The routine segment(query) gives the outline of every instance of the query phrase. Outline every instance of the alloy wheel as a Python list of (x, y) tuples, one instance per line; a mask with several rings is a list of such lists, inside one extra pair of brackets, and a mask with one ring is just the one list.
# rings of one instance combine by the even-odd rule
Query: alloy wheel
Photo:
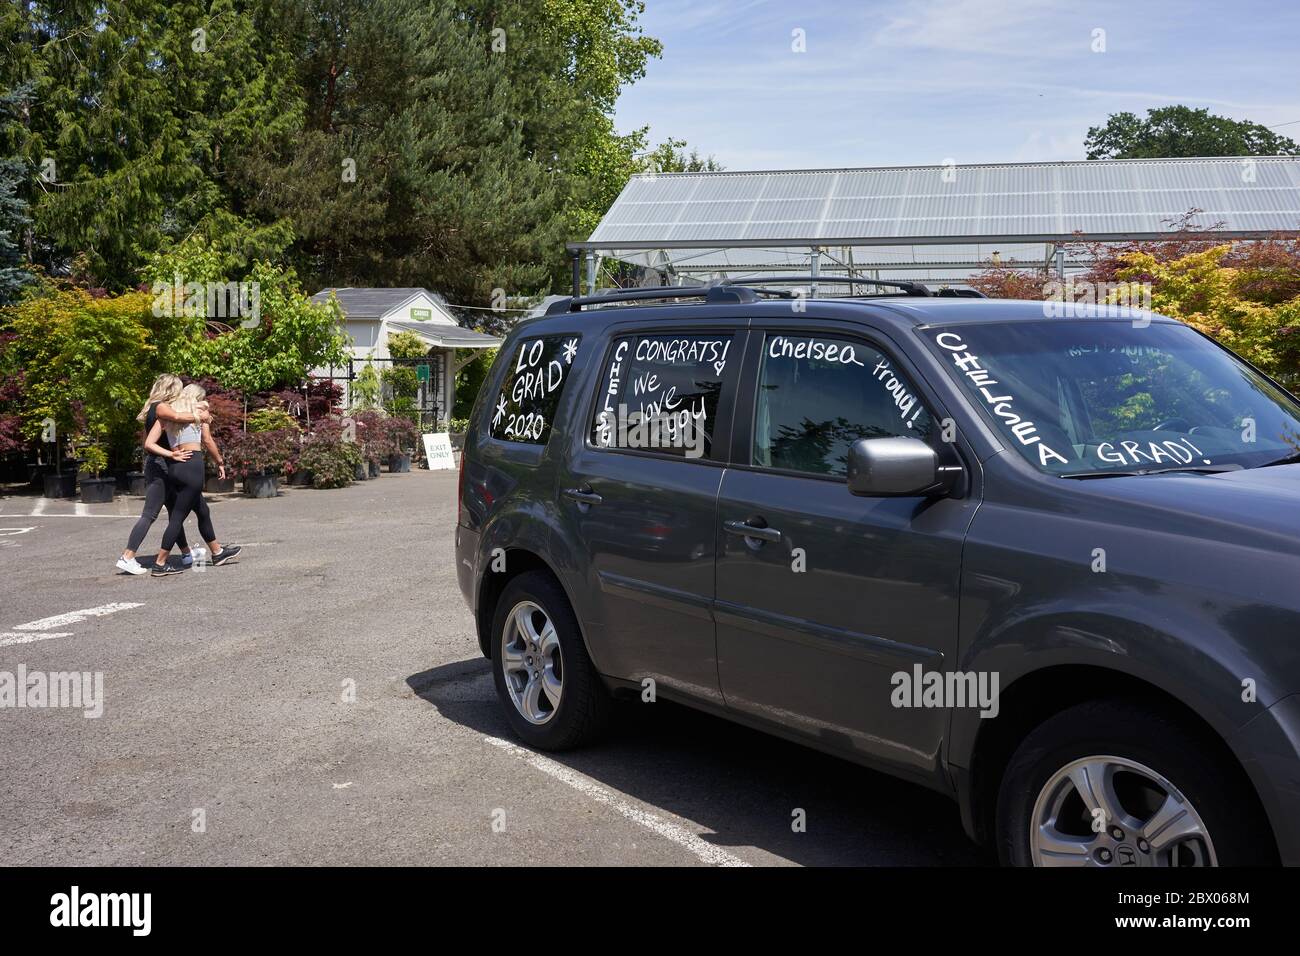
[(563, 659), (559, 639), (551, 619), (539, 605), (531, 601), (521, 601), (511, 611), (503, 628), (501, 654), (506, 687), (513, 704), (521, 715), (531, 723), (540, 725), (548, 722), (559, 708), (563, 691)]
[(1097, 755), (1074, 760), (1054, 773), (1039, 792), (1030, 821), (1030, 848), (1034, 866), (1152, 867), (1217, 865), (1214, 846), (1204, 822), (1189, 800), (1165, 776), (1133, 760), (1124, 757)]

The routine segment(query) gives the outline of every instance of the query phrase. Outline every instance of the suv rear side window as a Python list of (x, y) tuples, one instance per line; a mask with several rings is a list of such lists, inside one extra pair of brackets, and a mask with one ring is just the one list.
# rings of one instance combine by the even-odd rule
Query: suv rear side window
[(689, 458), (710, 456), (717, 412), (728, 362), (734, 347), (731, 333), (697, 332), (685, 334), (646, 333), (614, 339), (609, 361), (601, 379), (590, 441), (597, 447), (638, 449)]
[(768, 332), (763, 347), (755, 413), (752, 458), (753, 465), (840, 477), (846, 476), (849, 445), (863, 438), (902, 437), (930, 438), (932, 419), (915, 390), (884, 354), (859, 339), (792, 332)]
[(517, 344), (492, 414), (490, 432), (492, 437), (501, 440), (544, 445), (548, 439), (553, 418), (580, 341), (579, 334), (545, 336), (521, 339)]

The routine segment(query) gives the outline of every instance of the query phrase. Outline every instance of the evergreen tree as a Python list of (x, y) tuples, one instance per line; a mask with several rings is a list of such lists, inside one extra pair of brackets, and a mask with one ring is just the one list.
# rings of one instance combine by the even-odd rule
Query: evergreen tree
[(18, 52), (5, 56), (0, 83), (30, 82), (34, 93), (18, 149), (28, 165), (42, 174), (32, 202), (36, 226), (52, 243), (47, 266), (61, 269), (72, 255), (84, 254), (93, 278), (113, 290), (133, 286), (146, 256), (197, 233), (225, 252), (232, 267), (245, 266), (254, 256), (278, 253), (292, 238), (289, 223), (257, 221), (246, 216), (225, 170), (234, 155), (273, 150), (299, 129), (301, 109), (287, 56), (276, 49), (276, 38), (261, 28), (269, 3), (234, 0), (68, 0), (62, 3), (24, 3), (10, 9), (1, 25)]
[[(22, 287), (30, 281), (32, 276), (24, 261), (21, 245), (31, 224), (27, 214), (27, 203), (19, 196), (19, 188), (27, 177), (26, 167), (17, 157), (0, 158), (0, 307), (15, 299)], [(7, 128), (17, 122), (15, 116), (24, 100), (23, 91), (13, 91), (0, 88), (0, 129)]]
[(441, 291), (453, 302), (489, 305), (497, 288), (510, 295), (542, 291), (564, 268), (563, 244), (589, 225), (594, 179), (591, 157), (615, 139), (609, 116), (620, 87), (640, 75), (658, 43), (638, 35), (632, 22), (641, 6), (621, 0), (511, 0), (504, 2), (427, 3), (421, 0), (305, 0), (289, 8), (277, 31), (295, 38), (308, 126), (287, 169), (254, 156), (244, 171), (264, 203), (263, 216), (289, 216), (298, 230), (302, 269), (326, 285), (384, 284), (426, 286)]

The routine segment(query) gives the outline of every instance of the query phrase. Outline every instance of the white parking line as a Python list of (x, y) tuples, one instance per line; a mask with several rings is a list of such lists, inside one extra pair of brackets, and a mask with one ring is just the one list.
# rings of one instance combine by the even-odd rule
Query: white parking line
[(37, 501), (30, 514), (34, 517), (43, 515), (47, 502), (46, 498), (39, 498)]
[(98, 617), (129, 609), (143, 606), (142, 602), (133, 603), (127, 602), (121, 602), (65, 613), (14, 626), (15, 631), (49, 631), (56, 628), (78, 623), (90, 617)]
[(486, 742), (523, 760), (531, 766), (557, 779), (588, 797), (611, 808), (625, 817), (688, 850), (703, 862), (714, 866), (746, 867), (751, 865), (721, 848), (709, 843), (690, 831), (660, 818), (629, 803), (588, 777), (546, 757), (507, 741), (491, 736), (484, 736)]
[(43, 519), (76, 517), (103, 518), (119, 519), (126, 518), (134, 520), (139, 516), (135, 515), (123, 514), (92, 514), (88, 513), (84, 514), (79, 513), (75, 514), (49, 514), (42, 512), (39, 513), (34, 509), (32, 513), (26, 516), (16, 515), (0, 515), (0, 519), (4, 518), (27, 517), (39, 517)]
[(31, 643), (43, 640), (71, 636), (71, 632), (62, 632), (46, 633), (34, 632), (30, 633), (0, 632), (0, 647)]
[[(7, 519), (38, 517), (43, 519), (56, 518), (78, 517), (122, 519), (127, 518), (133, 520), (139, 516), (128, 514), (96, 514), (79, 512), (72, 514), (47, 514), (44, 510), (44, 504), (33, 508), (31, 512), (25, 515), (0, 513), (0, 520)], [(79, 508), (89, 507), (83, 503), (77, 503)]]

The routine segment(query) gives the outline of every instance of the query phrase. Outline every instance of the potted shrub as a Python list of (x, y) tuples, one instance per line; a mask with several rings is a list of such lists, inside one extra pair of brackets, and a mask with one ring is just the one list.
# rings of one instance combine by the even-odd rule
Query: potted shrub
[(390, 449), (388, 461), (390, 472), (403, 473), (410, 471), (411, 459), (420, 435), (419, 429), (413, 421), (401, 416), (392, 416), (385, 421)]
[(353, 417), (356, 424), (356, 437), (361, 449), (369, 478), (377, 478), (380, 474), (380, 462), (388, 458), (394, 447), (389, 436), (388, 420), (380, 411), (367, 410), (356, 413)]
[(460, 419), (454, 418), (440, 424), (440, 429), (448, 432), (451, 445), (458, 452), (463, 449), (466, 431), (468, 427), (468, 419)]
[(336, 419), (329, 419), (304, 441), (299, 462), (300, 467), (312, 474), (312, 486), (319, 489), (345, 487), (354, 478), (357, 467), (364, 465), (361, 449), (357, 443), (344, 440), (341, 423)]
[[(205, 380), (203, 384), (208, 390), (207, 402), (209, 411), (212, 416), (211, 432), (219, 447), (226, 453), (241, 439), (244, 433), (242, 423), (244, 419), (242, 404), (227, 394), (217, 390), (219, 386), (213, 381)], [(205, 492), (217, 494), (227, 494), (235, 491), (236, 478), (232, 470), (228, 468), (226, 479), (219, 478), (215, 462), (208, 460)]]
[(83, 479), (80, 484), (81, 502), (86, 503), (107, 503), (113, 501), (116, 488), (116, 478), (112, 476), (106, 477), (102, 476), (108, 465), (108, 455), (101, 445), (95, 443), (84, 446), (82, 450), (82, 463), (89, 476)]
[(243, 478), (245, 494), (255, 498), (270, 498), (278, 495), (278, 475), (292, 472), (300, 450), (297, 428), (256, 432), (252, 431), (237, 434), (225, 452), (227, 470)]

